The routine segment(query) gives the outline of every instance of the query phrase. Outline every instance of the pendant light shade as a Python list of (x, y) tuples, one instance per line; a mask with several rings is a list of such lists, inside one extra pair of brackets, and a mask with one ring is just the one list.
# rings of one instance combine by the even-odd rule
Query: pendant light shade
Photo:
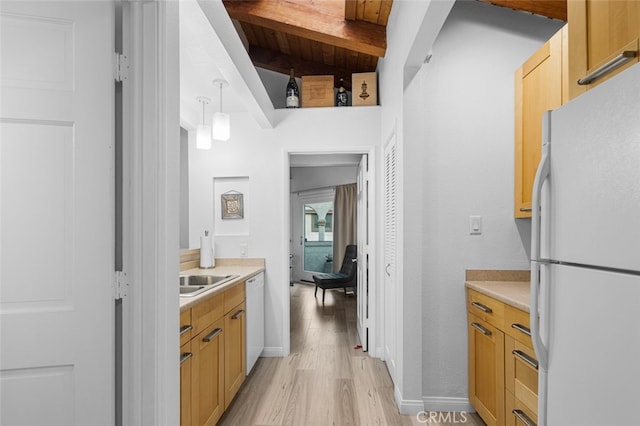
[(213, 139), (223, 141), (227, 141), (230, 137), (230, 119), (229, 115), (221, 112), (217, 112), (213, 114), (212, 131), (212, 135)]
[(220, 111), (215, 113), (213, 116), (212, 129), (212, 138), (216, 140), (227, 141), (230, 137), (230, 115), (222, 112), (222, 88), (228, 87), (228, 81), (220, 79), (217, 79), (213, 81), (214, 86), (218, 86), (220, 90)]
[(211, 127), (205, 124), (205, 105), (209, 103), (211, 99), (204, 97), (198, 97), (197, 99), (202, 105), (202, 123), (197, 126), (196, 141), (196, 148), (199, 149), (207, 150), (211, 148), (211, 136), (212, 134)]

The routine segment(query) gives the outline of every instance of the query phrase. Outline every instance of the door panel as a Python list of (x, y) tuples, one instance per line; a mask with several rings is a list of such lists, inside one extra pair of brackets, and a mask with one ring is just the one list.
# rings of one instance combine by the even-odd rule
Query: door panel
[(114, 424), (114, 305), (112, 291), (114, 264), (114, 196), (113, 181), (114, 89), (113, 75), (114, 3), (104, 2), (2, 2), (0, 15), (2, 68), (0, 116), (0, 231), (1, 257), (0, 317), (2, 341), (0, 352), (1, 424), (43, 424), (54, 425), (93, 424), (98, 419), (105, 424)]
[(357, 187), (357, 245), (358, 249), (357, 278), (357, 329), (361, 344), (364, 351), (368, 351), (368, 305), (369, 301), (368, 286), (368, 219), (368, 193), (369, 189), (368, 172), (368, 155), (363, 155), (358, 168)]
[[(550, 271), (548, 283), (541, 284), (549, 289), (548, 316), (549, 330), (548, 347), (549, 351), (547, 381), (547, 425), (599, 425), (603, 424), (618, 425), (630, 424), (628, 408), (637, 404), (637, 384), (640, 380), (640, 369), (636, 367), (640, 354), (636, 319), (640, 306), (640, 276), (558, 265), (542, 266)], [(584, 407), (598, 407), (592, 410), (585, 410)]]
[(550, 164), (550, 236), (551, 258), (555, 260), (639, 271), (640, 235), (640, 152), (638, 145), (640, 106), (638, 102), (640, 95), (640, 64), (624, 71), (612, 79), (601, 84), (552, 113), (551, 121)]

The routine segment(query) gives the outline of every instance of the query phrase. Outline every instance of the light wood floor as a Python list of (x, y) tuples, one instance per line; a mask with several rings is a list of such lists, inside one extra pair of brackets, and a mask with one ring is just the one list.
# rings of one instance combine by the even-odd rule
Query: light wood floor
[[(295, 284), (291, 289), (291, 354), (285, 358), (260, 358), (230, 407), (219, 423), (221, 425), (263, 426), (270, 425), (363, 425), (415, 425), (446, 426), (460, 423), (449, 423), (419, 422), (415, 416), (400, 416), (393, 397), (393, 386), (384, 362), (373, 358), (355, 346), (359, 344), (356, 331), (356, 300), (354, 296), (346, 296), (342, 290), (326, 291), (325, 307), (321, 304), (321, 289), (316, 300), (313, 285)], [(484, 425), (476, 415), (467, 414), (467, 425), (476, 426)]]

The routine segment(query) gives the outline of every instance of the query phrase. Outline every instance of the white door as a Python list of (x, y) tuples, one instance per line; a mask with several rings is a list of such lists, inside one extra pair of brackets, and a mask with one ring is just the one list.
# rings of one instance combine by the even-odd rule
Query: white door
[[(333, 241), (332, 223), (333, 205), (335, 190), (331, 189), (312, 190), (301, 192), (296, 195), (292, 195), (292, 200), (293, 248), (293, 280), (313, 283), (313, 274), (332, 272), (333, 266), (331, 260), (333, 252), (332, 239)], [(326, 227), (321, 237), (318, 227), (318, 219), (326, 220)], [(342, 262), (342, 258), (338, 262)]]
[(1, 278), (0, 299), (1, 345), (0, 354), (0, 423), (4, 425), (114, 425), (114, 303), (112, 293), (112, 277), (114, 273), (114, 91), (113, 72), (114, 38), (114, 6), (112, 2), (81, 1), (63, 2), (2, 1), (0, 5), (1, 42), (0, 159), (0, 274)]
[(397, 207), (397, 147), (395, 133), (385, 147), (384, 154), (384, 201), (385, 205), (384, 228), (384, 350), (386, 363), (392, 379), (396, 382), (397, 336), (397, 327), (396, 323), (397, 309), (396, 257)]
[(357, 245), (358, 249), (357, 278), (357, 331), (364, 351), (368, 351), (368, 328), (369, 306), (369, 273), (368, 268), (369, 256), (368, 243), (369, 239), (368, 224), (368, 193), (369, 189), (368, 170), (368, 155), (363, 155), (358, 167), (357, 186)]

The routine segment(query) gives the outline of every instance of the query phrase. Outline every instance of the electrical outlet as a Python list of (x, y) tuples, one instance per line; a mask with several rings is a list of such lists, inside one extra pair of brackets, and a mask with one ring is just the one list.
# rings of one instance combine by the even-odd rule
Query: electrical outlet
[(240, 244), (240, 257), (248, 257), (248, 244)]

